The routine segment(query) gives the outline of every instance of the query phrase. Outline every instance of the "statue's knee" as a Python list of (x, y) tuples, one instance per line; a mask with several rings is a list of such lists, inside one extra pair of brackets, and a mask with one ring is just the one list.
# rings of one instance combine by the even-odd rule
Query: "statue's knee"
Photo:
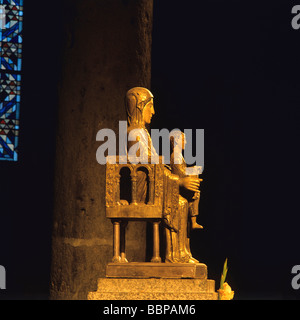
[(179, 197), (179, 206), (184, 207), (188, 207), (188, 202), (185, 198), (181, 197)]

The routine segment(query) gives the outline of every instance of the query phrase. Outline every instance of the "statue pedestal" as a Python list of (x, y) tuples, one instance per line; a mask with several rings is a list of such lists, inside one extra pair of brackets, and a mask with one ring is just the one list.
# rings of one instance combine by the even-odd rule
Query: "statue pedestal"
[(215, 291), (215, 284), (214, 280), (188, 279), (163, 279), (165, 278), (133, 279), (107, 278), (100, 278), (98, 281), (98, 288), (96, 292), (89, 292), (88, 296), (88, 300), (217, 300), (217, 294)]
[(205, 264), (163, 263), (111, 263), (107, 265), (106, 278), (102, 278), (98, 279), (98, 288), (96, 292), (89, 292), (88, 296), (88, 300), (217, 300), (217, 294), (215, 291), (215, 281), (207, 279), (207, 268)]
[(202, 263), (193, 264), (183, 263), (156, 263), (146, 262), (142, 263), (138, 262), (132, 262), (130, 263), (108, 263), (106, 270), (106, 277), (113, 278), (190, 278), (207, 279), (207, 266)]

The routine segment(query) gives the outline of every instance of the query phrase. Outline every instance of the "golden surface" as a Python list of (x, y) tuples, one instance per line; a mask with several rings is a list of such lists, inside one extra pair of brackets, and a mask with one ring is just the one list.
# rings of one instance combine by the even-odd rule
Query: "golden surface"
[[(114, 250), (113, 263), (127, 262), (125, 251), (125, 231), (128, 220), (147, 220), (153, 222), (153, 253), (152, 262), (161, 262), (159, 250), (160, 245), (159, 228), (160, 222), (164, 229), (165, 253), (165, 261), (172, 263), (197, 263), (198, 261), (192, 257), (189, 238), (188, 221), (191, 220), (192, 229), (198, 229), (203, 227), (196, 223), (196, 217), (198, 213), (198, 206), (200, 195), (199, 190), (200, 178), (185, 175), (185, 162), (178, 166), (171, 163), (171, 168), (162, 164), (133, 164), (129, 162), (120, 164), (118, 156), (115, 164), (106, 163), (106, 217), (112, 220), (114, 227)], [(155, 113), (152, 93), (146, 88), (137, 87), (129, 90), (125, 98), (129, 134), (132, 129), (140, 129), (141, 133), (137, 138), (140, 147), (139, 152), (145, 152), (148, 156), (157, 155), (146, 127), (151, 121), (152, 117)], [(180, 191), (180, 186), (184, 189), (192, 192), (192, 198), (188, 199)], [(137, 141), (128, 141), (128, 150), (134, 145)]]

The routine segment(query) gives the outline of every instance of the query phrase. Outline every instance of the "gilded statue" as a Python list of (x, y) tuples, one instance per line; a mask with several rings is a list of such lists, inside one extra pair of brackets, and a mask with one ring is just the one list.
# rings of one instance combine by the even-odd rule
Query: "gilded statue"
[[(166, 251), (165, 256), (165, 262), (170, 263), (197, 263), (198, 261), (191, 255), (189, 236), (189, 224), (193, 230), (203, 228), (196, 221), (200, 196), (199, 188), (201, 179), (196, 176), (190, 176), (185, 174), (185, 169), (186, 165), (181, 153), (179, 153), (183, 160), (181, 164), (174, 163), (174, 155), (178, 144), (178, 140), (182, 140), (182, 145), (186, 143), (183, 135), (181, 139), (176, 139), (171, 140), (172, 151), (170, 166), (164, 165), (163, 192), (163, 223), (165, 234)], [(150, 125), (152, 117), (155, 113), (153, 99), (153, 95), (148, 89), (140, 87), (136, 87), (129, 90), (126, 95), (125, 100), (127, 116), (128, 128), (127, 132), (128, 136), (134, 131), (134, 139), (128, 139), (128, 152), (138, 142), (139, 147), (136, 151), (136, 157), (146, 157), (157, 156), (157, 153), (152, 143), (151, 137), (146, 127)], [(137, 203), (145, 203), (147, 192), (147, 174), (143, 171), (138, 171), (136, 179), (137, 184), (136, 197)]]

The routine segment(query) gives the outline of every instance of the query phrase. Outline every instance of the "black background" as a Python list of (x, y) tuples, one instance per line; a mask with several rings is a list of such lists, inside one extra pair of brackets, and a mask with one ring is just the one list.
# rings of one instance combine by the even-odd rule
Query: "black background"
[[(291, 9), (297, 2), (281, 1), (260, 1), (250, 2), (213, 0), (199, 3), (195, 1), (154, 1), (154, 19), (152, 57), (152, 78), (151, 89), (154, 94), (156, 114), (153, 118), (152, 128), (197, 128), (205, 130), (205, 165), (198, 222), (204, 226), (204, 230), (195, 232), (191, 238), (193, 255), (208, 265), (209, 278), (215, 279), (217, 289), (224, 261), (227, 256), (229, 267), (227, 279), (235, 293), (236, 299), (299, 299), (299, 292), (291, 288), (291, 268), (300, 262), (298, 232), (300, 224), (298, 204), (298, 139), (300, 95), (300, 30), (293, 30), (291, 24)], [(1, 196), (0, 217), (0, 264), (5, 266), (7, 271), (7, 290), (1, 290), (0, 298), (18, 298), (47, 299), (49, 290), (49, 282), (53, 201), (53, 180), (55, 149), (55, 132), (58, 78), (60, 69), (61, 23), (60, 2), (51, 2), (51, 7), (41, 7), (41, 1), (26, 1), (24, 11), (24, 33), (21, 114), (20, 150), (18, 163), (0, 161)]]
[(300, 294), (291, 288), (291, 267), (299, 263), (298, 242), (299, 215), (297, 211), (297, 131), (299, 124), (300, 83), (299, 78), (299, 33), (291, 28), (291, 9), (294, 4), (283, 1), (257, 1), (245, 4), (237, 1), (207, 1), (195, 7), (191, 1), (173, 3), (155, 2), (153, 43), (152, 90), (156, 98), (156, 115), (153, 120), (153, 127), (205, 128), (205, 164), (198, 222), (204, 226), (204, 231), (193, 232), (192, 241), (192, 253), (208, 265), (209, 276), (217, 281), (217, 288), (224, 260), (228, 258), (229, 269), (227, 279), (239, 299), (291, 299)]

